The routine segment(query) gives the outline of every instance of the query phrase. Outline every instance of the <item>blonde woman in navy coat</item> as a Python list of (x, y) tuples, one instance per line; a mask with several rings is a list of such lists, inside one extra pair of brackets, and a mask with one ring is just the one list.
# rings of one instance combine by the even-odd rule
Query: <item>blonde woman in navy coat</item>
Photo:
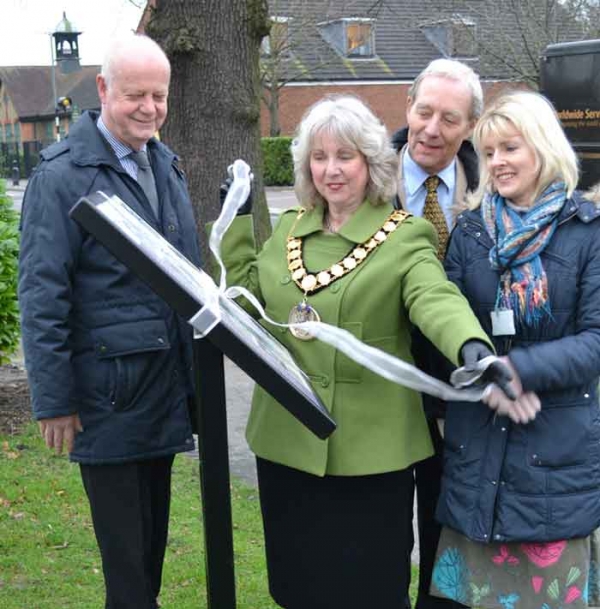
[(437, 516), (444, 526), (433, 576), (432, 592), (471, 607), (510, 609), (545, 609), (586, 607), (588, 552), (586, 536), (600, 524), (600, 414), (597, 389), (600, 361), (600, 208), (590, 195), (575, 191), (578, 178), (577, 161), (550, 103), (536, 92), (514, 92), (501, 97), (485, 111), (474, 132), (474, 143), (480, 157), (480, 187), (471, 210), (460, 214), (446, 257), (447, 274), (460, 288), (511, 370), (520, 389), (539, 399), (542, 408), (534, 419), (521, 399), (499, 415), (484, 404), (448, 403), (445, 430), (445, 464)]

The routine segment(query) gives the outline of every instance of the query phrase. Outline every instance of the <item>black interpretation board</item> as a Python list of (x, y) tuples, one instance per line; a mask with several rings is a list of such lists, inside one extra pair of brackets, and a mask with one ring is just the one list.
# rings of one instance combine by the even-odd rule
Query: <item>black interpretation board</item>
[[(194, 341), (194, 371), (196, 382), (196, 408), (206, 570), (207, 609), (235, 609), (236, 603), (227, 427), (223, 354), (225, 354), (266, 390), (297, 419), (322, 440), (335, 431), (335, 423), (312, 388), (306, 375), (300, 370), (287, 350), (232, 300), (225, 298), (218, 298), (222, 318), (205, 337)], [(206, 303), (218, 297), (218, 290), (212, 278), (182, 255), (119, 198), (98, 192), (79, 200), (71, 210), (70, 215), (185, 319), (192, 320)]]
[[(217, 289), (211, 277), (193, 264), (172, 246), (120, 199), (115, 196), (108, 197), (101, 192), (79, 199), (69, 214), (147, 284), (185, 319), (192, 319)], [(267, 391), (303, 424), (322, 440), (335, 430), (335, 423), (313, 389), (307, 377), (297, 365), (287, 350), (269, 333), (231, 299), (223, 298), (219, 302), (222, 316), (221, 321), (208, 335), (208, 339)]]

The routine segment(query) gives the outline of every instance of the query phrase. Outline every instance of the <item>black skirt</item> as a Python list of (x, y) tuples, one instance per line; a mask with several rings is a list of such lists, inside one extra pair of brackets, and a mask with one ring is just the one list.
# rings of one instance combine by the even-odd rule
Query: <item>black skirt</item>
[(319, 477), (258, 458), (257, 469), (264, 528), (270, 593), (276, 602), (287, 609), (404, 609), (410, 575), (410, 552), (413, 544), (412, 509), (414, 484), (412, 468), (384, 474), (352, 477), (332, 476)]

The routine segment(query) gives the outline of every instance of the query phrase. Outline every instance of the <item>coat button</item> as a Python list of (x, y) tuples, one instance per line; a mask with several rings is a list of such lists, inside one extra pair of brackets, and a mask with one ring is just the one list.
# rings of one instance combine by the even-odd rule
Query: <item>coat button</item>
[(340, 290), (340, 286), (339, 283), (335, 283), (331, 286), (330, 290), (331, 292), (336, 293)]
[(481, 234), (479, 231), (475, 233), (475, 235), (478, 239), (481, 235)]
[(159, 344), (163, 345), (165, 342), (163, 338), (159, 336), (157, 340)]
[(495, 540), (499, 540), (501, 539), (501, 535), (497, 534), (495, 536), (494, 534), (494, 538)]
[(99, 349), (101, 353), (105, 353), (107, 350), (107, 349), (106, 345), (100, 345)]
[(506, 432), (506, 427), (502, 427), (501, 430), (502, 432)]
[(321, 386), (325, 388), (329, 386), (330, 382), (330, 381), (329, 377), (324, 377), (321, 381)]
[(491, 484), (495, 486), (496, 486), (497, 482), (494, 480), (490, 482), (492, 483)]
[(587, 393), (585, 393), (584, 396), (584, 398), (589, 399), (590, 395)]
[(291, 277), (288, 275), (286, 275), (281, 278), (281, 283), (285, 285), (285, 284), (289, 284), (291, 281)]
[(168, 231), (171, 232), (175, 232), (176, 230), (176, 226), (173, 224), (169, 224), (168, 227)]

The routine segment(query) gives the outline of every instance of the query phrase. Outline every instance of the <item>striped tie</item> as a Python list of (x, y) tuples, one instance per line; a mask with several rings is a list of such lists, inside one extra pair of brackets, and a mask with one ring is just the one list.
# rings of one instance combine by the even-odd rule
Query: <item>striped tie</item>
[(438, 176), (430, 176), (425, 180), (426, 196), (423, 217), (434, 225), (439, 238), (438, 258), (443, 261), (446, 251), (449, 235), (446, 219), (438, 201), (437, 190), (440, 180)]

